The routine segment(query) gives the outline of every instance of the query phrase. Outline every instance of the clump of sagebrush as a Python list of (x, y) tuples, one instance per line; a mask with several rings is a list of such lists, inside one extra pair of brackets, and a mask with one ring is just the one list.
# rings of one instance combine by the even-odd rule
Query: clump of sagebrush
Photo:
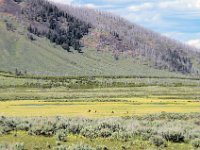
[(108, 147), (103, 145), (104, 146), (100, 145), (96, 147), (96, 150), (109, 150)]
[(144, 140), (148, 140), (151, 136), (155, 134), (152, 127), (151, 127), (147, 125), (142, 125), (144, 126), (139, 127), (136, 129), (135, 129), (133, 134), (137, 135), (135, 136), (139, 136)]
[(185, 137), (183, 132), (181, 131), (177, 131), (174, 129), (168, 129), (162, 133), (163, 137), (168, 141), (175, 142), (184, 142)]
[(102, 128), (99, 132), (99, 137), (106, 138), (111, 137), (113, 132), (109, 129), (107, 128), (103, 129)]
[(0, 144), (0, 150), (25, 150), (25, 148), (24, 143), (17, 143), (19, 142), (13, 144), (1, 143)]
[(46, 148), (49, 149), (51, 149), (52, 146), (50, 146), (52, 145), (47, 142), (46, 144)]
[(185, 123), (183, 126), (182, 122), (183, 124), (182, 120), (180, 123), (180, 121), (176, 122), (178, 121), (172, 121), (174, 122), (170, 122), (163, 126), (159, 131), (160, 132), (159, 135), (160, 133), (163, 137), (164, 138), (168, 141), (175, 142), (177, 143), (184, 142), (186, 137), (187, 131), (188, 128), (189, 130), (189, 126), (192, 124)]
[(118, 131), (120, 132), (116, 132), (112, 133), (112, 138), (115, 139), (120, 140), (126, 142), (133, 137), (133, 133), (125, 131)]
[(199, 149), (200, 147), (200, 139), (195, 139), (191, 141), (192, 145), (195, 149)]
[(74, 144), (70, 146), (64, 145), (60, 145), (55, 147), (54, 149), (57, 150), (110, 150), (105, 146), (98, 146), (95, 148), (92, 147), (88, 145), (81, 143), (79, 144)]
[(96, 150), (96, 149), (89, 146), (81, 143), (82, 144), (79, 144), (73, 145), (69, 147), (69, 150)]
[(56, 143), (55, 143), (57, 147), (63, 146), (61, 145), (63, 144), (59, 141), (56, 141)]
[(15, 143), (13, 146), (13, 150), (25, 150), (24, 143)]
[(153, 136), (150, 138), (150, 142), (154, 145), (158, 147), (162, 147), (160, 146), (166, 147), (167, 145), (165, 139), (161, 136)]
[(97, 138), (98, 137), (98, 133), (97, 130), (94, 130), (96, 129), (91, 126), (87, 126), (89, 127), (84, 127), (80, 132), (81, 135), (88, 138)]
[(58, 130), (56, 133), (56, 140), (59, 141), (66, 142), (67, 141), (66, 136), (66, 131), (64, 130)]
[(200, 128), (195, 128), (193, 129), (189, 132), (186, 134), (186, 141), (189, 141), (191, 139), (200, 139), (200, 133), (199, 135), (200, 131)]
[(4, 150), (9, 149), (9, 145), (7, 144), (1, 144), (0, 142), (0, 150)]
[(39, 124), (41, 125), (32, 126), (29, 130), (29, 134), (32, 135), (37, 135), (50, 136), (54, 135), (56, 131), (54, 127), (50, 125), (46, 124)]
[(58, 150), (69, 150), (68, 146), (62, 145), (58, 146), (57, 146), (53, 149)]

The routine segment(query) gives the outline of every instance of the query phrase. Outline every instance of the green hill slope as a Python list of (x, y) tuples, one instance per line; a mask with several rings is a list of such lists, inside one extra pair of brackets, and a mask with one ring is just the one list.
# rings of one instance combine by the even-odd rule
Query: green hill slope
[(3, 0), (0, 5), (0, 71), (16, 72), (19, 76), (19, 72), (26, 73), (32, 75), (55, 76), (158, 76), (171, 76), (198, 75), (200, 68), (200, 53), (196, 52), (194, 48), (172, 40), (153, 32), (131, 23), (119, 17), (114, 17), (106, 13), (80, 8), (75, 8), (71, 6), (60, 6), (45, 0), (22, 0), (18, 1), (12, 0)]
[[(16, 68), (24, 73), (25, 69), (29, 74), (42, 75), (57, 76), (62, 76), (67, 75), (72, 76), (95, 75), (124, 75), (161, 76), (177, 76), (180, 74), (172, 73), (166, 71), (154, 69), (147, 66), (147, 62), (142, 62), (138, 60), (131, 57), (121, 55), (119, 60), (115, 60), (112, 54), (108, 52), (98, 52), (94, 49), (85, 48), (83, 53), (81, 54), (76, 51), (70, 52), (64, 51), (61, 47), (51, 43), (45, 38), (35, 37), (37, 39), (34, 41), (29, 40), (27, 36), (28, 33), (26, 29), (20, 24), (11, 16), (6, 16), (5, 14), (1, 14), (0, 25), (0, 70), (7, 71), (15, 72)], [(16, 30), (13, 31), (7, 30), (6, 23), (11, 22)]]

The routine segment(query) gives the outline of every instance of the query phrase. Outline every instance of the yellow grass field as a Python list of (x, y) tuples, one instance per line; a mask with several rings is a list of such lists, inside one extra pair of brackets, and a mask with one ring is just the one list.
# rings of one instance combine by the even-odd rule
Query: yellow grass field
[(23, 101), (10, 101), (0, 102), (0, 115), (17, 117), (42, 116), (70, 116), (97, 117), (101, 117), (122, 116), (142, 115), (162, 112), (185, 113), (196, 112), (200, 112), (200, 101), (176, 100), (162, 100), (150, 98), (124, 98), (125, 101), (115, 102), (51, 102), (27, 100)]

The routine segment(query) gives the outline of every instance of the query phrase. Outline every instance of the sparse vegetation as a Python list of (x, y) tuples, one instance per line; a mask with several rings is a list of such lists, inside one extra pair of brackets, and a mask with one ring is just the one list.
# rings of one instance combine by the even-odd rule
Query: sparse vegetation
[[(9, 131), (4, 133), (0, 138), (1, 139), (7, 134), (12, 134), (17, 131), (19, 135), (21, 131), (29, 133), (29, 136), (38, 136), (38, 135), (51, 138), (56, 137), (57, 149), (61, 148), (78, 149), (95, 149), (91, 147), (101, 148), (97, 145), (93, 145), (92, 147), (81, 144), (82, 145), (74, 145), (70, 146), (70, 136), (81, 136), (87, 139), (93, 140), (104, 139), (118, 141), (122, 141), (126, 143), (133, 140), (134, 141), (137, 139), (154, 145), (157, 147), (167, 147), (171, 144), (166, 142), (168, 141), (175, 144), (178, 142), (183, 143), (192, 143), (195, 149), (199, 147), (199, 140), (191, 137), (187, 142), (183, 140), (193, 129), (198, 129), (199, 127), (195, 122), (199, 115), (198, 113), (188, 114), (175, 114), (161, 113), (161, 114), (141, 116), (137, 116), (129, 118), (118, 118), (96, 119), (77, 118), (55, 117), (42, 117), (20, 118), (11, 118), (1, 117), (0, 122), (1, 128), (5, 129), (9, 128)], [(166, 133), (165, 130), (170, 131), (175, 127), (179, 126), (179, 130), (184, 130), (180, 138), (180, 134), (178, 133), (167, 132), (167, 135), (162, 133)], [(20, 143), (16, 143), (15, 147), (23, 149), (24, 145)], [(144, 134), (150, 138), (143, 138)], [(109, 149), (106, 145), (102, 148)], [(47, 147), (53, 147), (52, 143)], [(65, 147), (63, 142), (67, 142)], [(172, 118), (177, 115), (176, 119)], [(66, 135), (65, 133), (69, 133)]]
[(150, 142), (153, 144), (158, 147), (164, 146), (165, 148), (166, 144), (166, 143), (165, 139), (161, 136), (153, 136), (150, 138)]
[[(128, 21), (123, 18), (113, 15), (113, 14), (85, 8), (78, 8), (69, 6), (59, 5), (58, 3), (58, 7), (65, 11), (69, 14), (78, 18), (79, 19), (91, 24), (95, 27), (101, 31), (102, 30), (106, 32), (98, 32), (95, 30), (89, 35), (98, 40), (94, 44), (93, 48), (97, 49), (98, 51), (105, 50), (113, 51), (113, 55), (116, 60), (120, 59), (121, 54), (125, 54), (127, 53), (135, 58), (138, 56), (142, 57), (144, 61), (146, 58), (151, 60), (155, 68), (163, 69), (167, 69), (171, 71), (180, 72), (184, 74), (192, 73), (193, 72), (197, 73), (200, 68), (195, 68), (191, 58), (191, 53), (197, 54), (195, 48), (192, 48), (186, 45), (155, 33), (133, 23)], [(88, 47), (92, 43), (91, 38), (86, 38), (85, 41)]]
[(192, 141), (192, 145), (195, 149), (199, 149), (200, 147), (200, 139), (195, 139), (193, 140)]

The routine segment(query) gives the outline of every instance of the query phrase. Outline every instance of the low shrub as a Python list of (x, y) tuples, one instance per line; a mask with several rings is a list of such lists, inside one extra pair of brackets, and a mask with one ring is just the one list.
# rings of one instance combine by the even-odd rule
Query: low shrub
[(99, 123), (97, 129), (99, 130), (104, 129), (108, 129), (113, 132), (115, 132), (123, 129), (119, 122), (114, 119), (111, 118), (111, 119), (108, 120), (108, 118), (105, 122), (104, 120), (100, 122)]
[(66, 142), (67, 141), (66, 136), (66, 131), (64, 130), (60, 130), (56, 132), (56, 140), (59, 141)]
[(125, 142), (126, 142), (132, 137), (133, 137), (132, 133), (131, 132), (121, 131), (119, 132), (115, 132), (112, 134), (112, 138), (114, 139), (121, 140)]
[(58, 150), (69, 150), (69, 148), (68, 147), (64, 145), (59, 145), (61, 146), (57, 146), (53, 149)]
[(0, 135), (3, 135), (4, 133), (4, 131), (2, 127), (0, 127)]
[(56, 132), (54, 127), (50, 125), (43, 124), (41, 125), (32, 126), (29, 130), (28, 133), (31, 135), (38, 135), (47, 136), (51, 136), (55, 134), (55, 132)]
[(166, 142), (164, 138), (160, 136), (153, 136), (149, 139), (152, 144), (158, 147), (162, 146), (166, 146)]
[(179, 130), (176, 128), (168, 128), (170, 129), (166, 129), (166, 130), (162, 132), (163, 139), (164, 138), (168, 141), (179, 143), (180, 142), (184, 142), (185, 138), (184, 132), (183, 131), (182, 132), (180, 128)]
[(146, 126), (142, 126), (138, 128), (134, 131), (134, 133), (136, 136), (140, 136), (143, 140), (147, 140), (153, 135), (154, 135), (152, 128), (148, 127), (145, 125)]
[(199, 149), (200, 147), (200, 139), (195, 139), (191, 141), (192, 145), (195, 149)]
[(0, 144), (0, 150), (8, 150), (9, 148), (8, 144)]
[(28, 123), (21, 123), (17, 125), (16, 128), (18, 130), (28, 131), (31, 125)]
[(96, 149), (84, 144), (76, 144), (78, 145), (74, 145), (70, 147), (69, 146), (69, 150), (96, 150)]
[(61, 141), (56, 141), (56, 146), (61, 146)]
[(76, 134), (80, 134), (80, 132), (83, 128), (83, 125), (78, 123), (71, 123), (68, 128), (69, 133)]
[(108, 129), (101, 129), (99, 132), (99, 136), (103, 138), (106, 138), (111, 137), (112, 133), (112, 131), (111, 130), (107, 128)]
[(51, 145), (47, 142), (46, 144), (46, 148), (49, 149), (51, 149)]
[(0, 135), (7, 134), (11, 132), (12, 130), (13, 132), (13, 128), (7, 127), (9, 126), (3, 126), (5, 127), (0, 127)]
[(95, 129), (90, 126), (83, 128), (80, 133), (82, 136), (89, 138), (97, 138), (98, 136), (98, 134)]
[(191, 131), (186, 134), (186, 138), (189, 140), (195, 139), (199, 138), (200, 140), (200, 129), (194, 128), (196, 129), (192, 129)]
[(15, 143), (13, 146), (13, 150), (25, 150), (24, 143)]
[(97, 145), (96, 150), (110, 150), (106, 147), (108, 146), (98, 146)]

